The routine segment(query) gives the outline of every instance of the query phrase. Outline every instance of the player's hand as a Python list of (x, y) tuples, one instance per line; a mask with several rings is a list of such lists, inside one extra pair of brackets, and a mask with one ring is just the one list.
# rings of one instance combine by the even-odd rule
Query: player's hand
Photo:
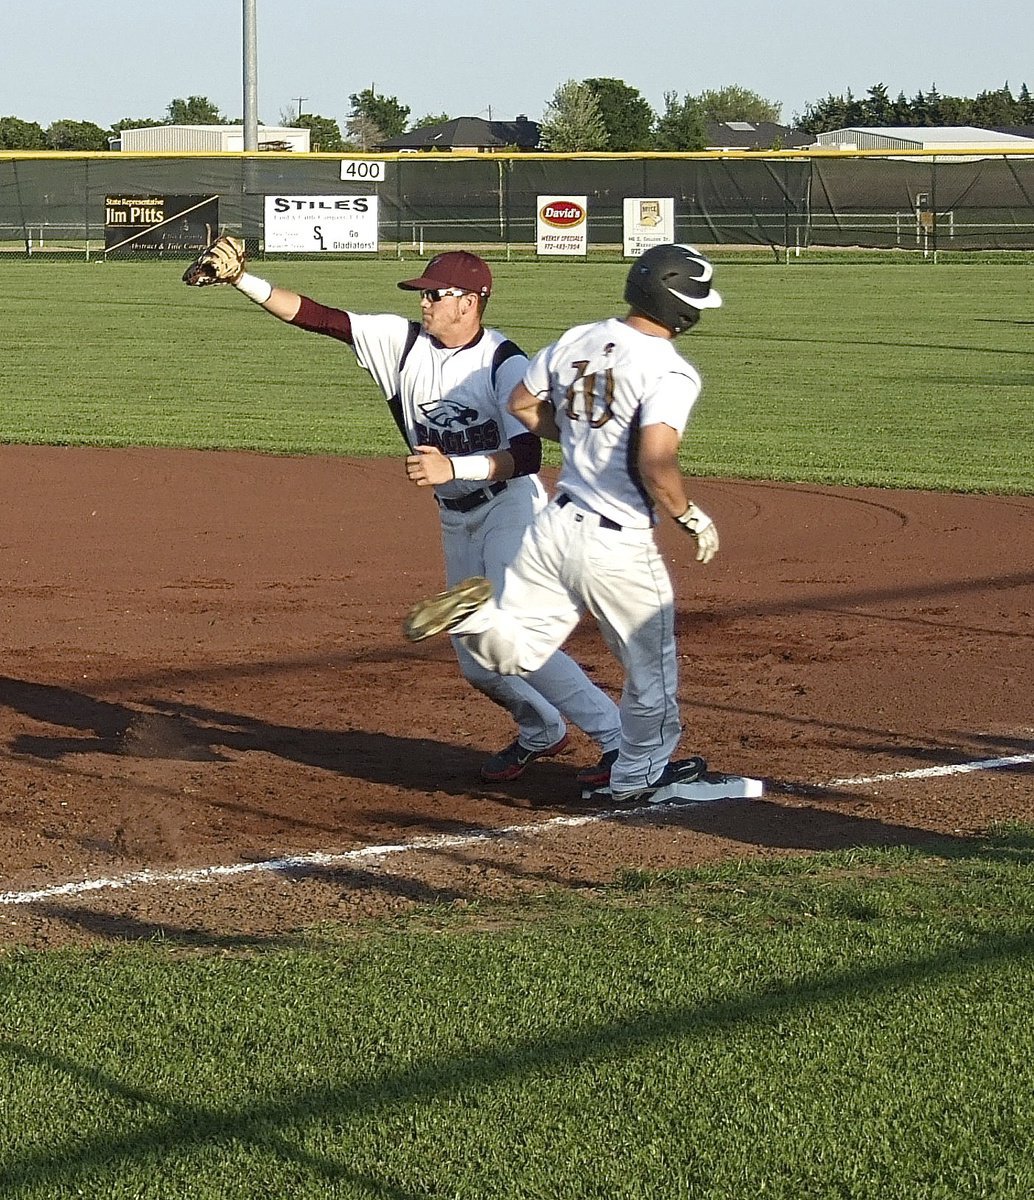
[(697, 548), (696, 560), (705, 564), (711, 561), (719, 551), (719, 539), (717, 530), (711, 518), (691, 501), (686, 511), (675, 520), (695, 539)]
[(453, 469), (450, 459), (434, 446), (417, 446), (414, 453), (405, 459), (407, 478), (419, 487), (432, 486), (452, 481), (454, 477)]

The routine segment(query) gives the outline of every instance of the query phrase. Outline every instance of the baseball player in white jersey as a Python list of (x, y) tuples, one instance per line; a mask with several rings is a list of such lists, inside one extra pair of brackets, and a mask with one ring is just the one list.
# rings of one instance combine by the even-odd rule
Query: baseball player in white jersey
[(413, 607), (404, 630), (414, 642), (449, 628), (481, 663), (510, 675), (533, 671), (565, 641), (584, 612), (590, 612), (625, 670), (619, 749), (601, 758), (600, 774), (609, 773), (610, 792), (618, 801), (659, 801), (677, 796), (679, 784), (692, 784), (707, 772), (702, 757), (671, 761), (680, 738), (673, 590), (652, 531), (660, 512), (669, 515), (695, 539), (697, 560), (708, 563), (718, 551), (718, 535), (712, 520), (688, 499), (677, 455), (680, 440), (702, 385), (697, 371), (676, 353), (672, 339), (698, 322), (702, 309), (718, 307), (722, 298), (711, 286), (713, 266), (691, 246), (666, 245), (650, 248), (631, 266), (624, 295), (631, 308), (627, 315), (573, 328), (534, 358), (508, 406), (529, 430), (562, 443), (563, 464), (554, 499), (529, 528), (500, 593), (490, 581), (475, 577)]
[[(352, 345), (360, 365), (368, 370), (383, 393), (410, 451), (406, 459), (407, 478), (418, 487), (432, 487), (440, 512), (447, 585), (473, 575), (485, 577), (501, 590), (505, 571), (534, 515), (546, 505), (546, 495), (537, 475), (541, 460), (541, 441), (508, 411), (506, 401), (528, 366), (526, 355), (500, 332), (483, 327), (482, 316), (493, 284), (489, 267), (480, 257), (464, 251), (451, 251), (432, 258), (422, 276), (399, 283), (401, 289), (421, 292), (421, 322), (390, 314), (363, 314), (329, 307), (245, 273), (228, 281), (271, 314), (301, 329), (331, 336)], [(567, 722), (573, 722), (598, 743), (604, 753), (616, 750), (621, 735), (618, 707), (565, 653), (551, 653), (520, 677), (499, 674), (456, 640), (454, 645), (463, 674), (474, 687), (511, 713), (518, 727), (514, 741), (482, 765), (481, 777), (492, 782), (517, 780), (534, 759), (561, 752), (568, 743)], [(591, 783), (599, 774), (593, 766), (582, 774)]]

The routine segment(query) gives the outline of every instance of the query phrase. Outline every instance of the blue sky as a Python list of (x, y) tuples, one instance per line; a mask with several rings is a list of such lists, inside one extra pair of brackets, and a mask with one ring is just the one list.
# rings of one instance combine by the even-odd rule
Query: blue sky
[[(412, 119), (429, 113), (539, 119), (557, 85), (567, 80), (612, 75), (638, 88), (655, 109), (662, 109), (665, 91), (689, 94), (736, 83), (780, 104), (786, 124), (809, 103), (850, 89), (860, 96), (875, 82), (911, 97), (935, 84), (942, 94), (971, 95), (1009, 83), (1015, 95), (1024, 81), (1034, 91), (1034, 7), (1029, 0), (940, 0), (939, 4), (888, 0), (847, 4), (817, 0), (741, 0), (737, 3), (642, 5), (623, 0), (486, 0), (460, 5), (421, 5), (409, 0), (277, 0), (257, 0), (259, 116), (265, 124), (279, 124), (283, 110), (297, 107), (345, 122), (351, 93), (370, 85), (410, 106)], [(146, 5), (116, 0), (0, 0), (0, 116), (13, 115), (45, 126), (58, 119), (90, 120), (105, 127), (123, 117), (161, 117), (172, 98), (203, 94), (229, 118), (242, 115), (242, 0), (188, 0)]]

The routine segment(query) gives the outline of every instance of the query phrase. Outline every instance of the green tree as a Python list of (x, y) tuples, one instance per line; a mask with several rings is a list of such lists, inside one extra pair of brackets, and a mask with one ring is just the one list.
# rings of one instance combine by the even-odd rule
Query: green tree
[(21, 150), (34, 150), (47, 148), (43, 129), (37, 122), (28, 122), (13, 116), (0, 117), (0, 149)]
[(705, 120), (714, 122), (743, 121), (754, 123), (770, 122), (777, 123), (780, 117), (781, 103), (767, 100), (751, 90), (735, 85), (728, 85), (716, 90), (705, 90), (695, 98), (702, 116)]
[(794, 125), (805, 132), (816, 134), (843, 127), (848, 123), (846, 119), (847, 105), (843, 96), (835, 96), (831, 93), (822, 100), (810, 103), (806, 106), (805, 111), (794, 118)]
[(853, 96), (849, 88), (845, 95), (839, 96), (830, 95), (820, 102), (807, 105), (804, 114), (794, 118), (794, 125), (805, 132), (816, 134), (842, 128), (866, 124), (864, 104)]
[(889, 97), (888, 90), (884, 84), (878, 83), (871, 86), (866, 97), (862, 102), (864, 124), (871, 126), (885, 127), (891, 125), (894, 120), (894, 107)]
[(173, 99), (167, 107), (167, 120), (163, 123), (178, 125), (210, 125), (226, 123), (217, 106), (206, 97), (198, 96), (191, 96), (186, 99)]
[(389, 138), (397, 137), (405, 132), (410, 112), (409, 107), (401, 104), (396, 97), (378, 95), (372, 87), (350, 95), (351, 111), (346, 127), (347, 132), (364, 149), (368, 149)]
[(657, 150), (678, 151), (695, 151), (704, 149), (707, 143), (703, 117), (698, 102), (694, 97), (687, 95), (680, 100), (675, 90), (664, 93), (665, 109), (658, 119), (654, 131), (654, 145)]
[(587, 78), (584, 83), (595, 97), (601, 119), (607, 134), (607, 148), (612, 151), (649, 150), (652, 145), (652, 128), (657, 116), (650, 105), (637, 89), (617, 78)]
[(109, 132), (115, 136), (125, 129), (145, 128), (163, 125), (169, 123), (163, 120), (151, 118), (131, 118), (127, 117), (121, 119), (112, 126)]
[(942, 98), (935, 84), (932, 84), (928, 92), (922, 95), (922, 102), (925, 119), (924, 123), (932, 126), (944, 124), (941, 111)]
[(609, 148), (607, 132), (595, 95), (588, 85), (571, 79), (558, 86), (545, 111), (540, 126), (540, 142), (546, 150), (559, 153), (605, 150)]
[(431, 126), (444, 124), (448, 122), (453, 118), (448, 114), (444, 112), (437, 114), (428, 114), (411, 123), (408, 131), (411, 132)]
[(972, 100), (967, 98), (950, 96), (940, 96), (937, 107), (938, 118), (930, 123), (939, 126), (959, 126), (972, 124)]
[(922, 123), (914, 120), (912, 114), (909, 102), (903, 92), (899, 92), (898, 96), (894, 102), (893, 109), (893, 123), (898, 126), (907, 126)]
[(339, 125), (336, 120), (315, 114), (305, 113), (285, 123), (290, 127), (310, 129), (310, 148), (313, 152), (334, 153), (343, 150), (343, 140)]
[(795, 117), (795, 124), (806, 131), (816, 133), (856, 125), (899, 125), (923, 127), (974, 125), (979, 126), (1002, 126), (1034, 123), (1034, 108), (1026, 84), (1015, 98), (1007, 82), (1003, 87), (983, 91), (974, 98), (942, 95), (933, 84), (927, 92), (919, 91), (910, 101), (900, 92), (896, 101), (891, 102), (884, 84), (873, 84), (864, 100), (856, 101), (849, 90), (844, 96), (829, 96), (824, 100), (807, 106), (804, 115)]
[(898, 123), (904, 126), (926, 126), (930, 124), (929, 113), (925, 94), (920, 90), (914, 97), (906, 101), (903, 113), (900, 118)]
[(103, 129), (94, 123), (66, 119), (54, 122), (46, 130), (45, 137), (48, 148), (55, 150), (70, 151), (76, 150), (89, 151), (108, 151), (107, 134)]
[(1013, 96), (1007, 82), (1003, 87), (992, 91), (985, 91), (978, 94), (973, 101), (971, 113), (972, 124), (983, 127), (1007, 126), (1022, 124), (1021, 107)]

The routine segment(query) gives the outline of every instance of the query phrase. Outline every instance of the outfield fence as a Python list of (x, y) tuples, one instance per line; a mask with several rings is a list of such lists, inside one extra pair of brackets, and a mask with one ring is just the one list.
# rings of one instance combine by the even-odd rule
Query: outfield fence
[[(1034, 154), (1016, 151), (1005, 154), (959, 148), (951, 154), (823, 151), (678, 155), (410, 154), (343, 158), (339, 155), (275, 153), (176, 154), (0, 152), (0, 252), (13, 257), (64, 258), (189, 257), (213, 228), (245, 238), (252, 256), (271, 256), (265, 231), (270, 198), (376, 199), (375, 253), (395, 257), (431, 252), (442, 245), (474, 245), (489, 257), (536, 257), (540, 204), (543, 197), (584, 197), (587, 254), (622, 257), (626, 199), (671, 198), (675, 240), (711, 247), (761, 250), (790, 261), (824, 250), (864, 249), (936, 258), (945, 251), (1034, 251)], [(151, 202), (152, 229), (129, 211), (133, 200)], [(160, 203), (177, 201), (171, 216)]]

